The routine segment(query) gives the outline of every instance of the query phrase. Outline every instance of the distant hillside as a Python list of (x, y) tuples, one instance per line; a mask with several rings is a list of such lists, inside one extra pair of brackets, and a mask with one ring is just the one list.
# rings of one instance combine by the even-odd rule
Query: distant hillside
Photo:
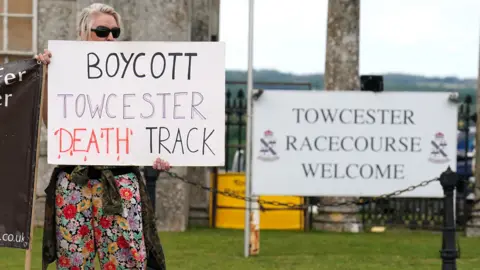
[[(413, 75), (389, 73), (390, 74), (383, 74), (385, 91), (455, 91), (459, 92), (462, 99), (467, 95), (471, 95), (475, 102), (476, 92), (476, 79), (461, 79), (453, 77), (428, 77)], [(264, 82), (291, 83), (311, 83), (311, 89), (322, 90), (324, 85), (323, 74), (319, 74), (299, 75), (279, 72), (275, 70), (255, 70), (254, 75), (255, 87), (267, 89), (309, 89), (306, 85), (299, 86), (273, 85), (260, 84)], [(228, 84), (228, 82), (235, 81), (246, 82), (247, 78), (247, 71), (240, 71), (230, 70), (226, 72), (227, 88), (234, 92), (238, 91), (239, 88), (245, 88), (245, 85), (235, 84)]]

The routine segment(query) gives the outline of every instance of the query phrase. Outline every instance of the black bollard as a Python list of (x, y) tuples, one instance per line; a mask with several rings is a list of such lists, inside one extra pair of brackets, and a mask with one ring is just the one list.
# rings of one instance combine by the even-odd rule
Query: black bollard
[(456, 260), (458, 257), (458, 253), (456, 247), (456, 224), (454, 214), (454, 192), (458, 181), (458, 177), (456, 173), (452, 171), (449, 166), (446, 171), (441, 174), (440, 178), (440, 182), (443, 188), (444, 194), (444, 223), (442, 241), (442, 249), (440, 252), (442, 260), (442, 270), (456, 270)]
[(151, 203), (152, 203), (152, 207), (155, 213), (156, 205), (156, 183), (160, 172), (157, 170), (153, 169), (153, 167), (149, 166), (145, 166), (144, 169), (144, 175), (146, 183), (146, 187), (148, 195), (149, 195)]

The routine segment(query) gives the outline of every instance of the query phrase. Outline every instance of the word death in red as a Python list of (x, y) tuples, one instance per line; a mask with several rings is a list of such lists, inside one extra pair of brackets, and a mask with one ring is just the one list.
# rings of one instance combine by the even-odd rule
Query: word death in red
[(57, 129), (54, 134), (57, 138), (59, 149), (58, 159), (61, 159), (63, 153), (72, 156), (78, 154), (84, 155), (84, 161), (87, 161), (87, 155), (92, 153), (106, 155), (116, 155), (118, 160), (120, 160), (121, 156), (130, 154), (130, 144), (133, 133), (132, 129), (128, 128), (111, 128), (75, 128), (71, 129), (61, 128)]

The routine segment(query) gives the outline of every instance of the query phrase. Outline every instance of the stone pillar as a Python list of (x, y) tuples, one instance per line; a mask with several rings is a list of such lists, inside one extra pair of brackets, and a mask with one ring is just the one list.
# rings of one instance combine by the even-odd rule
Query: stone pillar
[(193, 0), (137, 0), (133, 6), (134, 17), (135, 19), (132, 24), (132, 36), (133, 40), (140, 41), (189, 41), (190, 37), (189, 8), (188, 3)]
[[(465, 232), (467, 237), (480, 237), (480, 175), (480, 152), (477, 148), (475, 151), (475, 159), (471, 162), (475, 162), (474, 166), (475, 166), (474, 174), (475, 178), (474, 201), (471, 220), (467, 223)], [(480, 130), (480, 68), (480, 51), (479, 54), (479, 67), (477, 83), (477, 96), (476, 107), (477, 119), (476, 126), (477, 130)], [(477, 131), (476, 136), (476, 141), (475, 146), (478, 147), (480, 146), (480, 135)]]
[(76, 6), (74, 1), (64, 0), (38, 0), (38, 48), (40, 52), (47, 48), (48, 40), (70, 40), (76, 38)]
[(220, 0), (194, 0), (192, 7), (192, 22), (191, 41), (218, 41), (219, 33), (220, 6)]
[(328, 8), (327, 38), (325, 71), (324, 80), (326, 90), (360, 90), (359, 69), (359, 51), (360, 5), (360, 0), (330, 0)]
[[(360, 12), (360, 0), (330, 0), (328, 8), (327, 41), (325, 72), (324, 78), (326, 90), (360, 90), (359, 69), (359, 34)], [(361, 224), (356, 216), (359, 210), (357, 206), (330, 207), (322, 207), (318, 209), (320, 213), (316, 220), (320, 222), (316, 227), (323, 230), (336, 231), (359, 232), (361, 228)], [(338, 202), (349, 201), (356, 198), (332, 197), (321, 198), (321, 203), (330, 204)]]
[(193, 0), (192, 15), (192, 22), (191, 41), (210, 41), (209, 33), (209, 29), (210, 23), (209, 17), (211, 0)]
[[(178, 179), (172, 178), (167, 174), (161, 173), (158, 180), (157, 185), (156, 210), (157, 224), (157, 230), (162, 231), (173, 231), (177, 232), (185, 231), (188, 226), (189, 204), (189, 198), (190, 186)], [(183, 177), (187, 178), (187, 167), (179, 167), (177, 168), (172, 168), (171, 171)]]
[[(192, 15), (192, 20), (191, 41), (210, 41), (213, 39), (218, 40), (218, 31), (220, 0), (193, 0)], [(210, 192), (196, 187), (191, 187), (189, 196), (190, 198), (189, 224), (197, 226), (209, 226), (209, 200)], [(188, 179), (204, 186), (210, 186), (210, 178), (211, 170), (206, 167), (189, 167), (187, 170)]]
[[(190, 0), (137, 0), (131, 7), (133, 18), (131, 26), (131, 37), (133, 41), (190, 41), (190, 34), (191, 30), (189, 4)], [(160, 174), (157, 184), (156, 211), (158, 231), (184, 231), (188, 228), (189, 201), (190, 185), (185, 183), (180, 180), (172, 178), (165, 174)], [(187, 177), (187, 168), (178, 167), (171, 170), (182, 177)]]
[[(66, 40), (75, 38), (76, 21), (75, 16), (76, 9), (74, 1), (64, 0), (38, 0), (38, 50), (40, 52), (47, 48), (48, 40)], [(41, 126), (40, 149), (40, 154), (37, 173), (36, 199), (34, 221), (34, 226), (43, 226), (44, 215), (45, 193), (44, 191), (49, 182), (51, 173), (55, 166), (47, 164), (47, 131), (45, 126), (42, 122)]]
[[(122, 16), (123, 24), (123, 30), (120, 40), (149, 41), (190, 41), (190, 24), (188, 7), (189, 0), (108, 0), (100, 2), (112, 5)], [(92, 3), (100, 1), (92, 0), (39, 0), (38, 29), (38, 46), (40, 51), (46, 48), (48, 40), (73, 40), (77, 39), (76, 27), (78, 15), (82, 9)], [(169, 179), (161, 175), (157, 188), (157, 222), (160, 230), (175, 231), (182, 231), (187, 228), (190, 187), (179, 180)], [(36, 213), (36, 224), (43, 225), (44, 195), (44, 190), (48, 183), (50, 175), (54, 165), (48, 165), (46, 161), (46, 151), (47, 137), (45, 128), (42, 124), (41, 151), (38, 174)], [(175, 168), (175, 172), (186, 178), (187, 168)]]

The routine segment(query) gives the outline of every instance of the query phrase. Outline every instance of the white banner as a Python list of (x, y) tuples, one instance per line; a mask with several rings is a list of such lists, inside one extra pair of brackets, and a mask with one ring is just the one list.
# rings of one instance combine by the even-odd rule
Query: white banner
[[(353, 91), (293, 91), (271, 90), (263, 93), (253, 106), (252, 193), (256, 195), (333, 196), (376, 196), (395, 191), (437, 177), (450, 166), (452, 170), (456, 170), (457, 105), (449, 101), (449, 93), (425, 92), (386, 92), (380, 93)], [(404, 197), (443, 197), (443, 192), (439, 181), (400, 195)]]
[(53, 56), (49, 67), (48, 94), (48, 164), (120, 165), (152, 165), (156, 157), (160, 157), (170, 162), (172, 166), (224, 166), (225, 114), (225, 44), (220, 42), (93, 42), (71, 41), (49, 41), (48, 47)]

